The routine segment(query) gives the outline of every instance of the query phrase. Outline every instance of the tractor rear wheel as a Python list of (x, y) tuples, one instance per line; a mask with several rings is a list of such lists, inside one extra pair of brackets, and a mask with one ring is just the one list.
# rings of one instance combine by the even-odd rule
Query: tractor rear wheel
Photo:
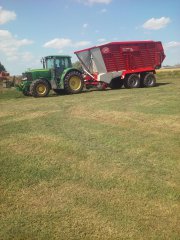
[(153, 73), (150, 73), (146, 74), (142, 80), (142, 86), (145, 87), (154, 87), (156, 84), (156, 79), (154, 74)]
[(136, 74), (132, 74), (128, 76), (127, 75), (124, 81), (124, 84), (125, 88), (138, 88), (140, 85), (140, 79), (138, 75)]
[(74, 93), (72, 94), (80, 93), (82, 90), (84, 86), (84, 81), (82, 75), (79, 71), (72, 71), (68, 73), (65, 77), (64, 82), (64, 86), (65, 92), (70, 94)]
[(124, 81), (119, 78), (121, 77), (116, 77), (118, 78), (113, 78), (110, 83), (109, 86), (111, 89), (119, 89), (123, 86), (124, 82)]
[(33, 81), (31, 85), (30, 86), (30, 93), (31, 93), (33, 97), (44, 97), (48, 96), (50, 90), (50, 86), (48, 82), (46, 80), (40, 79), (36, 79), (38, 80)]

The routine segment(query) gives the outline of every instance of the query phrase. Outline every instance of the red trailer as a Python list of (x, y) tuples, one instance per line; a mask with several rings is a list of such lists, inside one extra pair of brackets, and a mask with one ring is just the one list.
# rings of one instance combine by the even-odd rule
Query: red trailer
[(159, 69), (162, 63), (165, 58), (163, 47), (161, 42), (149, 41), (129, 41), (127, 42), (113, 42), (77, 51), (75, 53), (81, 63), (85, 73), (85, 83), (87, 88), (94, 86), (101, 86), (105, 88), (109, 86), (113, 89), (117, 89), (122, 87), (123, 85), (127, 88), (136, 88), (141, 86), (145, 87), (149, 87), (154, 86), (156, 82), (155, 75), (155, 69)]

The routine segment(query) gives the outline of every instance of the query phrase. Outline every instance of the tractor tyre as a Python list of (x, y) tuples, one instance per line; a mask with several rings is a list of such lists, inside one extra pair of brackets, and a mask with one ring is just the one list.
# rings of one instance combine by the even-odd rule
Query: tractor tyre
[(46, 80), (40, 79), (36, 79), (38, 80), (33, 81), (30, 86), (30, 93), (31, 93), (33, 97), (44, 97), (48, 96), (50, 89), (50, 85)]
[(121, 77), (116, 77), (118, 78), (113, 78), (110, 83), (109, 86), (111, 89), (118, 89), (122, 88), (123, 84), (124, 86), (124, 81), (119, 78)]
[(130, 88), (128, 89), (132, 88), (136, 88), (140, 87), (140, 79), (138, 75), (136, 74), (132, 74), (128, 76), (126, 76), (126, 78), (124, 80), (124, 84), (125, 88)]
[(65, 94), (65, 90), (63, 89), (53, 89), (53, 90), (57, 95), (61, 95), (62, 93), (62, 95)]
[(79, 93), (83, 90), (84, 84), (84, 80), (81, 73), (78, 71), (73, 71), (69, 72), (65, 77), (64, 82), (64, 89), (66, 93), (71, 94), (75, 94)]
[(145, 87), (154, 87), (156, 84), (156, 79), (154, 74), (153, 73), (150, 73), (146, 74), (142, 80), (142, 86)]
[(31, 95), (30, 91), (24, 90), (22, 92), (24, 96), (31, 96)]

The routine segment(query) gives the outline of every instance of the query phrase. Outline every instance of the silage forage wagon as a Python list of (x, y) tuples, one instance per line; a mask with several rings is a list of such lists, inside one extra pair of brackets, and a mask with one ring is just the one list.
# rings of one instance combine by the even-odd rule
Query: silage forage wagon
[(128, 42), (113, 42), (77, 51), (75, 53), (81, 63), (83, 71), (73, 68), (72, 67), (70, 56), (48, 56), (43, 59), (44, 70), (31, 70), (25, 73), (23, 81), (19, 86), (19, 89), (26, 95), (32, 95), (35, 97), (43, 97), (49, 94), (50, 89), (54, 90), (58, 95), (63, 91), (67, 93), (78, 93), (82, 91), (84, 86), (87, 88), (95, 87), (102, 89), (109, 87), (113, 89), (119, 89), (124, 85), (125, 88), (152, 87), (156, 85), (155, 70), (160, 68), (165, 56), (162, 43), (158, 41), (132, 41)]

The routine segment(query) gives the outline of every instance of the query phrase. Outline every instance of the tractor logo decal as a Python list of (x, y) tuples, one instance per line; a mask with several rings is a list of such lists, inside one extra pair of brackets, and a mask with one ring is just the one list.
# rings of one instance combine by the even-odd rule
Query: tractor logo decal
[(110, 53), (110, 49), (108, 47), (104, 47), (103, 49), (102, 47), (102, 53), (106, 54), (109, 53)]

